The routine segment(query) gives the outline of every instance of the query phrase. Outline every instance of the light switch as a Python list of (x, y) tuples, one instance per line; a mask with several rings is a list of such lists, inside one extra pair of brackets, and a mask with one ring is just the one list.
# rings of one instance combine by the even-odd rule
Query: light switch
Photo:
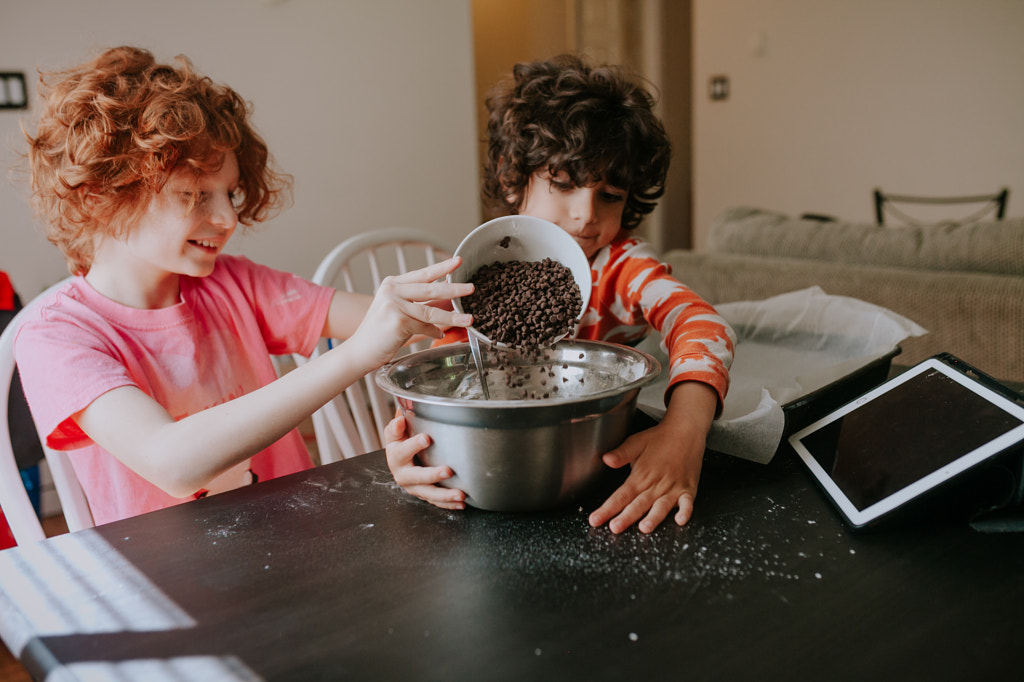
[(711, 100), (718, 101), (727, 99), (729, 95), (729, 81), (728, 76), (720, 75), (710, 77), (709, 86), (709, 95)]

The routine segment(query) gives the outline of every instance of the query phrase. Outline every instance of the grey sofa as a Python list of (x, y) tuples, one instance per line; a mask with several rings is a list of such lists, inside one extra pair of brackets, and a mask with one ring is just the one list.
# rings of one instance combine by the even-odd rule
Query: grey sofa
[(869, 223), (806, 220), (756, 208), (740, 207), (725, 211), (713, 221), (706, 251), (671, 250), (664, 255), (676, 277), (714, 304), (763, 298), (816, 285), (830, 294), (858, 298), (902, 314), (929, 330), (929, 334), (905, 340), (894, 363), (908, 366), (940, 351), (950, 352), (984, 372), (1004, 381), (1024, 382), (1024, 218), (966, 224), (946, 223), (899, 227), (882, 227)]

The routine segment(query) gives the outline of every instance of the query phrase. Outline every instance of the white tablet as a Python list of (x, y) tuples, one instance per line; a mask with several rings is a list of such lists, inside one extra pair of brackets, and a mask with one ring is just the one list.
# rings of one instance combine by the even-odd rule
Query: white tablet
[(924, 361), (790, 436), (788, 441), (849, 524), (857, 528), (870, 524), (958, 475), (1009, 450), (1024, 442), (1024, 398), (947, 353)]

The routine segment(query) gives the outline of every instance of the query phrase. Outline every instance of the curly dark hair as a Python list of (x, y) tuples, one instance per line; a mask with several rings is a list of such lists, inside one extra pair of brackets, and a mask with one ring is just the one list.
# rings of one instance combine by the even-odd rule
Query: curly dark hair
[(196, 73), (187, 57), (178, 56), (174, 65), (157, 63), (150, 51), (124, 46), (108, 49), (90, 61), (65, 71), (40, 74), (39, 94), (43, 105), (35, 136), (26, 131), (35, 212), (48, 222), (47, 237), (62, 250), (72, 274), (86, 274), (91, 267), (96, 233), (122, 237), (131, 232), (154, 194), (160, 191), (172, 171), (188, 167), (197, 178), (206, 173), (216, 172), (229, 152), (236, 154), (239, 170), (239, 186), (235, 205), (240, 224), (248, 225), (265, 220), (288, 200), (292, 178), (273, 169), (267, 146), (251, 126), (249, 105), (233, 90)]
[(511, 78), (498, 83), (485, 102), (489, 112), (487, 131), (488, 150), (483, 183), (483, 196), (494, 206), (516, 214), (520, 210), (530, 177), (537, 171), (547, 171), (554, 175), (566, 173), (575, 186), (590, 186), (602, 180), (628, 192), (622, 219), (622, 228), (634, 229), (653, 208), (663, 193), (672, 150), (663, 125), (653, 111), (654, 99), (637, 78), (617, 66), (593, 66), (580, 56), (565, 54), (547, 60), (516, 64)]

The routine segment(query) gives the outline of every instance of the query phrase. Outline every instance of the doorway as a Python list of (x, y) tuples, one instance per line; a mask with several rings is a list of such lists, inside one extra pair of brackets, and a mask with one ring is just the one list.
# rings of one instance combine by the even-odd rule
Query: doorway
[[(692, 71), (691, 22), (692, 0), (476, 0), (472, 0), (479, 159), (482, 165), (485, 155), (486, 110), (483, 102), (490, 88), (500, 79), (508, 75), (515, 63), (544, 58), (563, 52), (581, 52), (597, 63), (618, 63), (650, 80), (658, 102), (656, 109), (673, 143), (673, 157), (664, 194), (657, 208), (637, 230), (660, 251), (692, 247), (691, 75)], [(493, 218), (481, 204), (481, 220)]]

